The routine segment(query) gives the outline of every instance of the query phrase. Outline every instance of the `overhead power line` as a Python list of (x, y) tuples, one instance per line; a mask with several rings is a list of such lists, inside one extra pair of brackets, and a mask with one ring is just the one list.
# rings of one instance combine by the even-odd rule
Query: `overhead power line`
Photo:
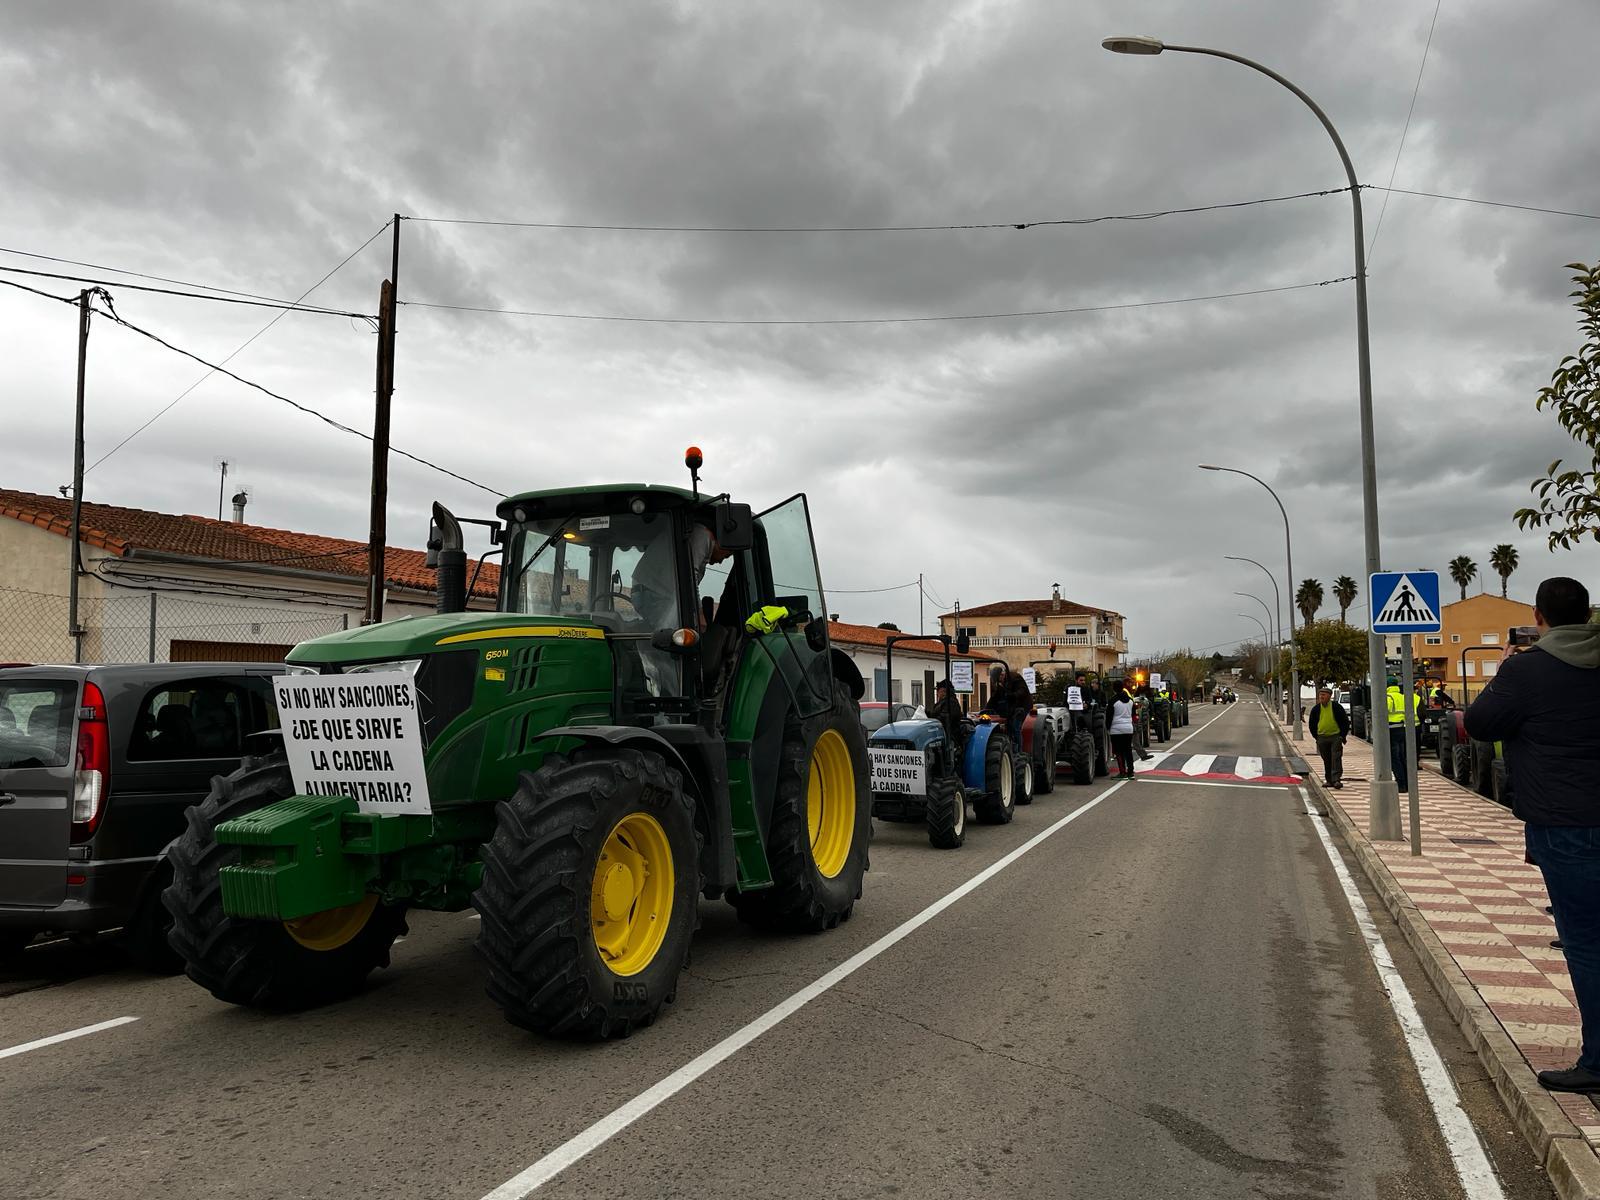
[(1364, 184), (1362, 188), (1406, 195), (1451, 201), (1474, 205), (1600, 221), (1600, 213), (1594, 213), (1491, 200), (1437, 192)]
[(1442, 1), (1436, 0), (1436, 4), (1419, 66), (1413, 92), (1392, 165), (1387, 187), (1367, 252), (1369, 264), (1382, 227), (1398, 166), (1415, 109)]
[[(220, 366), (205, 373), (114, 445), (85, 469), (85, 476), (115, 454), (129, 442), (162, 417), (206, 381)], [(369, 237), (303, 292), (294, 302), (297, 306), (356, 257), (392, 225), (392, 219), (385, 222)], [(290, 310), (286, 309), (281, 311), (220, 361), (226, 365), (276, 325)]]
[(1195, 303), (1324, 287), (1352, 280), (1355, 276), (1341, 276), (1326, 280), (1202, 295), (1050, 309), (913, 316), (830, 318), (733, 318), (665, 317), (547, 311), (447, 304), (417, 301), (401, 302), (415, 308), (560, 320), (677, 325), (752, 326), (854, 326), (976, 321), (1067, 315)]
[(913, 580), (908, 583), (877, 588), (857, 589), (829, 588), (825, 589), (828, 594), (876, 594), (918, 587), (918, 581)]
[[(371, 442), (372, 435), (344, 424), (319, 411), (236, 374), (191, 352), (176, 346), (150, 331), (128, 321), (116, 313), (112, 306), (93, 309), (115, 323), (207, 368), (279, 401), (336, 429)], [(498, 497), (506, 493), (397, 447), (390, 446), (393, 453)]]
[(888, 225), (778, 226), (734, 226), (570, 223), (544, 221), (406, 216), (401, 219), (424, 223), (578, 231), (756, 234), (927, 232), (940, 231), (1018, 230), (1054, 226), (1080, 226), (1111, 222), (1137, 222), (1172, 216), (1249, 207), (1338, 194), (1349, 191), (1348, 186), (1337, 188), (1222, 203), (1147, 211), (1090, 216), (978, 223)]
[(86, 283), (101, 286), (247, 306), (273, 308), (302, 312), (312, 315), (326, 315), (375, 321), (376, 317), (370, 314), (312, 306), (266, 297), (247, 298), (247, 293), (218, 294), (162, 288), (116, 280), (95, 278), (83, 275), (46, 272), (0, 264), (0, 271), (42, 278)]
[(0, 284), (70, 305), (74, 305), (79, 301), (74, 297), (64, 297), (10, 280), (0, 279)]

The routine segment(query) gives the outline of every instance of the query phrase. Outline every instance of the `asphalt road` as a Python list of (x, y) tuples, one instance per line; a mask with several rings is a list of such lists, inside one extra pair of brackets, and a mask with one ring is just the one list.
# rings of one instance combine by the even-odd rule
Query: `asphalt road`
[[(362, 997), (316, 1013), (275, 1018), (222, 1005), (187, 981), (113, 969), (112, 951), (64, 944), (35, 948), (0, 983), (0, 1049), (123, 1016), (137, 1021), (0, 1060), (0, 1193), (8, 1197), (482, 1197), (1079, 808), (1088, 810), (564, 1170), (533, 1194), (542, 1197), (1047, 1197), (1462, 1196), (1448, 1152), (1342, 891), (1295, 791), (1282, 786), (1141, 780), (1058, 787), (1001, 828), (973, 826), (961, 851), (932, 851), (919, 828), (879, 824), (865, 896), (853, 920), (830, 935), (774, 939), (745, 930), (725, 905), (705, 903), (692, 968), (664, 1021), (626, 1041), (590, 1047), (542, 1042), (505, 1024), (483, 993), (469, 916), (418, 914), (390, 969)], [(1510, 1197), (1553, 1194), (1387, 918), (1368, 898)], [(1279, 753), (1259, 708), (1196, 706), (1184, 752), (1268, 756)]]

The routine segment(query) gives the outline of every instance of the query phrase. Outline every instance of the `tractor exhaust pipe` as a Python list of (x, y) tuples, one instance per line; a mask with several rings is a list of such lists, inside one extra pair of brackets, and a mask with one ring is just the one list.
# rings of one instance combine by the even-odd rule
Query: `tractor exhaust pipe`
[(437, 613), (453, 613), (466, 611), (466, 566), (467, 558), (460, 524), (451, 512), (440, 503), (433, 502), (433, 529), (428, 546), (430, 558), (434, 560), (437, 570), (436, 575)]

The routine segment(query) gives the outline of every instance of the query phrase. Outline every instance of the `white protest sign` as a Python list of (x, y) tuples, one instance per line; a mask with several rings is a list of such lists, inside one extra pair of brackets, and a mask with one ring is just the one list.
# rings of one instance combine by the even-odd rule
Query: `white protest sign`
[(926, 791), (926, 760), (923, 752), (915, 750), (869, 747), (871, 762), (871, 791), (877, 793), (912, 795), (924, 795)]
[(1150, 685), (1153, 690), (1159, 691), (1163, 685), (1163, 676), (1159, 673), (1152, 673), (1150, 677)]
[(1032, 693), (1037, 691), (1037, 673), (1035, 668), (1031, 667), (1027, 667), (1022, 670), (1022, 674), (1029, 691)]
[(344, 675), (291, 675), (275, 678), (273, 690), (296, 794), (325, 796), (343, 794), (355, 799), (361, 813), (432, 814), (423, 761), (420, 723), (415, 703), (414, 679), (402, 670)]
[(1070, 711), (1083, 711), (1085, 706), (1081, 687), (1070, 685), (1067, 689), (1067, 706)]
[(973, 662), (969, 660), (956, 660), (951, 663), (951, 681), (955, 691), (971, 693), (974, 689), (973, 682)]

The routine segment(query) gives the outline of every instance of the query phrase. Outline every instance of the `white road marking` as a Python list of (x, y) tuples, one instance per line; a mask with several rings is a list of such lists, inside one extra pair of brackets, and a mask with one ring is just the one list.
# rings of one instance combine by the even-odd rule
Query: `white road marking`
[(521, 1200), (610, 1140), (642, 1117), (879, 956), (1125, 786), (1121, 780), (1086, 804), (1061, 818), (976, 875), (797, 992), (776, 1005), (553, 1150), (485, 1196), (483, 1200)]
[(1183, 778), (1172, 776), (1152, 776), (1146, 779), (1139, 780), (1142, 784), (1168, 784), (1186, 787), (1206, 787), (1261, 791), (1293, 786), (1289, 784), (1273, 782), (1266, 783), (1242, 781), (1236, 782), (1224, 782)]
[(1238, 756), (1233, 774), (1237, 777), (1243, 779), (1250, 779), (1259, 778), (1263, 772), (1263, 761), (1261, 757), (1251, 756)]
[(1313, 806), (1304, 787), (1298, 790), (1307, 814), (1311, 818), (1352, 911), (1399, 1024), (1468, 1200), (1503, 1200), (1504, 1194), (1469, 1118), (1462, 1107), (1453, 1080), (1429, 1036), (1415, 1004), (1365, 904), (1327, 830), (1326, 821)]
[(137, 1021), (138, 1017), (124, 1016), (6, 1048), (0, 1050), (0, 1059), (7, 1058)]
[(1142, 773), (1157, 769), (1170, 751), (1154, 752), (1149, 759), (1138, 759), (1135, 763), (1135, 774)]
[(1208, 773), (1218, 756), (1214, 754), (1195, 754), (1180, 768), (1183, 774), (1193, 776)]

